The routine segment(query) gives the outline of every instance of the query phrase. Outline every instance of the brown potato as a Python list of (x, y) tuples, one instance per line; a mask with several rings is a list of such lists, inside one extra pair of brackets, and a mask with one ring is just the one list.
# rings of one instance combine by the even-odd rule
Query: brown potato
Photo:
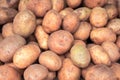
[(11, 22), (15, 16), (16, 16), (17, 12), (15, 9), (11, 8), (0, 7), (0, 15), (1, 13), (0, 18), (0, 24), (4, 24), (8, 22)]
[(59, 29), (61, 25), (62, 21), (62, 19), (60, 15), (57, 11), (53, 10), (51, 10), (47, 12), (43, 19), (42, 25), (44, 30), (45, 30), (46, 33), (50, 33), (55, 31)]
[(107, 28), (95, 28), (97, 29), (93, 29), (91, 32), (90, 37), (93, 42), (97, 44), (100, 44), (105, 41), (110, 41), (115, 42), (116, 38), (116, 35), (111, 29)]
[(74, 10), (74, 12), (79, 16), (79, 20), (82, 21), (88, 20), (89, 17), (91, 13), (91, 9), (90, 9), (86, 7), (81, 7)]
[(67, 59), (64, 59), (62, 68), (58, 71), (58, 80), (80, 80), (81, 70), (73, 64), (71, 60), (69, 58), (65, 58)]
[(78, 44), (80, 44), (86, 47), (86, 43), (84, 41), (80, 40), (74, 40), (74, 41), (73, 45)]
[(72, 35), (72, 34), (67, 31), (63, 30), (59, 30), (55, 32), (54, 32), (49, 36), (48, 41), (48, 48), (52, 51), (57, 53), (58, 54), (63, 54), (68, 51), (71, 47), (74, 40), (73, 36)]
[(79, 67), (82, 68), (84, 68), (88, 66), (90, 62), (90, 58), (91, 60), (90, 55), (88, 49), (83, 45), (79, 44), (75, 44), (75, 46), (74, 44), (70, 50), (70, 57), (73, 63), (74, 64)]
[(84, 0), (84, 4), (88, 7), (91, 8), (103, 6), (107, 3), (107, 0), (92, 0), (94, 1), (88, 0)]
[(35, 29), (36, 25), (36, 19), (34, 14), (29, 10), (25, 10), (20, 12), (15, 16), (13, 23), (13, 29), (14, 33), (18, 34), (24, 37), (27, 37), (33, 33)]
[(13, 23), (5, 23), (7, 24), (3, 25), (2, 30), (2, 36), (5, 38), (9, 36), (13, 36), (15, 33), (13, 31)]
[(48, 74), (47, 78), (44, 80), (54, 80), (56, 76), (56, 72), (53, 72), (49, 71)]
[(115, 75), (117, 78), (117, 80), (120, 80), (120, 64), (118, 63), (113, 63), (111, 67), (111, 68), (115, 74)]
[(30, 0), (19, 0), (18, 10), (21, 11), (23, 11), (27, 9), (27, 5), (29, 1)]
[(92, 29), (91, 25), (87, 22), (80, 22), (80, 24), (78, 28), (74, 34), (74, 38), (77, 39), (84, 40), (88, 39), (88, 38), (90, 34), (91, 29)]
[(77, 15), (75, 14), (77, 13), (71, 13), (69, 14), (64, 17), (62, 26), (64, 30), (68, 31), (72, 33), (74, 33), (77, 29), (79, 25), (79, 19)]
[(106, 5), (107, 4), (117, 5), (117, 0), (107, 0), (107, 1)]
[(40, 50), (40, 49), (37, 44), (38, 43), (33, 42), (31, 43), (30, 43), (26, 45), (25, 45), (17, 50), (14, 55), (13, 58), (13, 62), (15, 65), (16, 66), (21, 69), (23, 69), (27, 67), (31, 64), (36, 61), (39, 56), (41, 51)]
[(24, 72), (24, 80), (44, 80), (48, 75), (48, 69), (45, 67), (39, 64), (32, 64), (34, 65), (30, 65)]
[(27, 3), (27, 9), (30, 9), (34, 14), (35, 12), (35, 15), (39, 17), (43, 17), (46, 13), (48, 11), (52, 8), (52, 5), (51, 0), (29, 0)]
[(120, 58), (119, 48), (114, 42), (106, 41), (102, 43), (102, 46), (104, 49), (108, 54), (108, 56), (109, 56), (111, 61), (114, 62), (118, 61)]
[(0, 80), (21, 80), (21, 77), (19, 73), (13, 68), (9, 66), (5, 65), (1, 65), (0, 68)]
[(43, 51), (39, 57), (39, 63), (44, 66), (46, 67), (51, 71), (57, 71), (61, 68), (62, 64), (62, 61), (60, 57), (55, 53), (51, 51), (45, 51), (44, 53)]
[(48, 39), (49, 35), (44, 31), (42, 26), (37, 26), (36, 30), (35, 31), (35, 36), (39, 44), (40, 48), (47, 50), (48, 48)]
[(76, 8), (77, 7), (81, 4), (82, 0), (66, 0), (67, 5), (72, 8)]
[(113, 20), (109, 21), (107, 27), (111, 29), (117, 34), (119, 35), (120, 33), (120, 19), (118, 18), (114, 18), (116, 19), (111, 19)]
[(120, 36), (118, 36), (116, 41), (116, 45), (120, 48)]
[[(96, 7), (92, 9), (90, 16), (90, 23), (95, 27), (104, 27), (107, 23), (108, 19), (108, 15), (106, 10), (104, 8), (100, 7)], [(91, 2), (93, 3), (92, 0)]]
[(66, 8), (65, 8), (62, 10), (60, 12), (61, 17), (64, 19), (64, 17), (74, 11), (73, 10), (73, 9), (68, 7)]
[(97, 65), (90, 67), (87, 72), (85, 78), (85, 80), (117, 80), (117, 79), (115, 75), (111, 69), (105, 65)]
[(108, 16), (109, 19), (113, 19), (117, 17), (118, 13), (117, 7), (116, 6), (112, 4), (107, 4), (109, 5), (105, 5), (104, 8), (106, 9)]
[(89, 47), (89, 51), (91, 56), (91, 58), (94, 64), (104, 64), (109, 66), (110, 64), (111, 66), (111, 61), (109, 56), (107, 52), (103, 49), (104, 48), (99, 45), (91, 45), (93, 46)]
[(53, 9), (59, 12), (64, 8), (64, 2), (66, 1), (62, 0), (51, 0), (52, 4), (52, 9)]
[(14, 54), (15, 54), (15, 51), (21, 47), (26, 43), (25, 39), (18, 35), (12, 35), (14, 36), (10, 36), (3, 39), (0, 43), (0, 60), (4, 62), (11, 62)]

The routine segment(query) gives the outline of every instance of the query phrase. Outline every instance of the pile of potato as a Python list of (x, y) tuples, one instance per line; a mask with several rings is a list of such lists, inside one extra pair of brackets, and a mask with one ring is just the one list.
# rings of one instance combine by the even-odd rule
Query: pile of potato
[(0, 0), (0, 80), (120, 80), (120, 22), (120, 0)]

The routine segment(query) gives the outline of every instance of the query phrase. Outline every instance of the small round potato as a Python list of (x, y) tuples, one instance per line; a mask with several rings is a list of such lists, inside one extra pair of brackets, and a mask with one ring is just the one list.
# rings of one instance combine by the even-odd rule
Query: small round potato
[(71, 60), (69, 58), (65, 58), (67, 59), (64, 59), (62, 68), (58, 71), (58, 79), (61, 80), (80, 80), (81, 70), (73, 64)]
[(81, 4), (82, 0), (66, 0), (67, 5), (72, 8), (76, 8), (77, 7)]
[(86, 47), (86, 43), (84, 41), (80, 40), (74, 40), (74, 41), (73, 45), (78, 44), (80, 44)]
[(51, 51), (45, 51), (44, 53), (43, 51), (39, 57), (39, 63), (44, 66), (46, 67), (51, 71), (57, 71), (61, 68), (62, 64), (62, 61), (60, 57), (55, 53)]
[(100, 44), (105, 41), (110, 41), (115, 42), (116, 38), (116, 34), (113, 32), (114, 31), (108, 28), (95, 28), (97, 29), (93, 29), (90, 34), (90, 37), (93, 42), (97, 44)]
[(58, 54), (63, 54), (68, 51), (71, 47), (74, 40), (73, 36), (72, 35), (72, 34), (67, 31), (63, 30), (59, 30), (55, 32), (54, 32), (49, 36), (48, 41), (48, 46), (50, 50)]
[(23, 11), (27, 9), (27, 5), (29, 0), (19, 0), (18, 10), (21, 11)]
[[(108, 15), (106, 10), (104, 8), (100, 7), (96, 7), (92, 9), (90, 16), (90, 23), (95, 27), (104, 27), (107, 23), (108, 19)], [(92, 0), (91, 2), (93, 3)]]
[(80, 24), (78, 28), (74, 34), (74, 38), (77, 39), (84, 40), (88, 39), (88, 38), (90, 34), (91, 29), (92, 29), (91, 25), (87, 22), (80, 22)]
[(51, 33), (59, 29), (61, 25), (62, 21), (62, 19), (59, 13), (55, 10), (51, 10), (47, 12), (43, 19), (42, 25), (45, 32), (47, 33)]
[(48, 73), (48, 69), (45, 67), (39, 64), (32, 64), (34, 65), (30, 65), (24, 72), (24, 80), (45, 80), (46, 77), (47, 79)]
[(35, 29), (36, 25), (36, 19), (34, 14), (29, 10), (25, 10), (20, 12), (15, 16), (13, 23), (13, 29), (14, 33), (18, 34), (24, 37), (27, 37), (33, 33)]
[(23, 69), (27, 67), (37, 60), (38, 56), (39, 57), (41, 50), (40, 52), (40, 48), (39, 48), (37, 43), (33, 42), (32, 42), (28, 44), (23, 46), (24, 47), (19, 48), (15, 53), (13, 57), (13, 62), (18, 68)]

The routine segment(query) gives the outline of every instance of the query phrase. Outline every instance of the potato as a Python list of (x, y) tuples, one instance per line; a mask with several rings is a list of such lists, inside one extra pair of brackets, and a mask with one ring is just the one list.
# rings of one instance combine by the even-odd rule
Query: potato
[(115, 18), (115, 19), (110, 20), (108, 23), (107, 27), (111, 29), (117, 34), (119, 35), (120, 33), (120, 19), (119, 18)]
[(58, 80), (80, 80), (81, 70), (73, 64), (71, 60), (68, 58), (66, 58), (63, 62), (63, 66), (62, 67), (58, 72)]
[(88, 7), (91, 8), (103, 6), (107, 3), (107, 0), (92, 0), (94, 1), (88, 0), (84, 0), (84, 4)]
[(39, 64), (32, 64), (34, 65), (30, 65), (24, 72), (24, 80), (44, 80), (48, 75), (48, 69), (45, 67)]
[(120, 0), (117, 0), (117, 5), (119, 17), (120, 19)]
[(52, 4), (52, 9), (53, 9), (59, 12), (64, 8), (64, 2), (66, 1), (62, 0), (51, 0)]
[[(104, 8), (100, 7), (96, 7), (92, 9), (90, 16), (90, 23), (95, 27), (104, 27), (107, 23), (108, 19), (108, 15), (106, 10)], [(91, 2), (93, 3), (92, 0)]]
[(61, 25), (62, 21), (62, 19), (59, 13), (55, 10), (51, 10), (47, 12), (43, 19), (42, 25), (44, 30), (45, 30), (46, 33), (51, 33), (59, 29)]
[(39, 44), (40, 48), (47, 50), (48, 48), (48, 39), (49, 35), (44, 31), (42, 26), (37, 26), (36, 30), (35, 31), (35, 36)]
[(51, 51), (45, 51), (44, 53), (43, 51), (39, 57), (39, 63), (44, 66), (46, 67), (51, 71), (57, 71), (61, 68), (62, 64), (62, 61), (59, 56), (55, 53)]
[(106, 5), (107, 4), (117, 5), (117, 0), (107, 0), (107, 1)]
[(91, 9), (90, 9), (86, 7), (81, 7), (74, 10), (74, 12), (79, 16), (79, 20), (82, 21), (84, 21), (88, 19), (91, 13)]
[(80, 24), (77, 30), (74, 34), (74, 38), (77, 39), (83, 40), (87, 40), (90, 34), (91, 29), (92, 29), (91, 25), (87, 22), (80, 22)]
[(84, 41), (80, 40), (74, 40), (74, 41), (73, 45), (78, 44), (80, 44), (86, 47), (86, 43)]
[(113, 63), (111, 67), (111, 68), (115, 74), (115, 75), (117, 78), (117, 80), (120, 80), (120, 64), (118, 63)]
[(12, 8), (16, 8), (19, 2), (19, 0), (0, 0), (0, 7)]
[(79, 25), (79, 20), (78, 16), (74, 13), (69, 13), (71, 14), (66, 15), (64, 19), (63, 20), (63, 24), (62, 25), (63, 29), (72, 33), (74, 33), (77, 29)]
[(120, 37), (119, 35), (116, 41), (116, 45), (120, 48)]
[(21, 11), (23, 11), (27, 9), (27, 5), (29, 1), (30, 0), (19, 0), (18, 10)]
[(15, 16), (16, 16), (17, 12), (15, 9), (11, 8), (0, 7), (0, 15), (1, 13), (0, 18), (0, 25), (3, 24), (8, 23), (6, 22), (11, 22)]
[(56, 76), (56, 72), (53, 72), (49, 71), (48, 74), (47, 78), (44, 80), (54, 80)]
[(31, 43), (30, 43), (26, 45), (25, 45), (17, 50), (16, 51), (13, 57), (13, 62), (15, 65), (17, 67), (21, 69), (23, 69), (27, 67), (37, 60), (38, 56), (39, 58), (40, 52), (41, 52), (39, 47), (38, 47), (37, 43), (33, 42)]
[(85, 79), (86, 80), (117, 80), (116, 76), (115, 75), (111, 69), (105, 65), (101, 64), (102, 65), (96, 65), (89, 68), (86, 74)]
[[(103, 49), (104, 48), (99, 45), (92, 45), (89, 49), (89, 50), (91, 57), (92, 60), (94, 64), (104, 64), (110, 66), (111, 65), (111, 61), (109, 56), (107, 52)], [(104, 57), (103, 58), (103, 56), (104, 56)]]
[(108, 4), (107, 6), (106, 4), (104, 8), (106, 9), (108, 16), (109, 19), (113, 19), (117, 17), (118, 13), (118, 11), (116, 6), (112, 4)]
[(0, 80), (21, 80), (21, 77), (19, 73), (13, 68), (9, 66), (5, 65), (1, 65), (0, 68)]
[(116, 38), (116, 35), (111, 29), (107, 28), (96, 28), (98, 29), (93, 29), (90, 34), (90, 38), (94, 43), (99, 44), (100, 44), (105, 41), (110, 41), (115, 42)]
[(35, 15), (39, 17), (43, 17), (46, 13), (48, 11), (52, 8), (52, 5), (51, 0), (29, 0), (27, 4), (27, 9), (31, 10), (34, 14), (35, 12)]
[(73, 10), (73, 9), (68, 7), (66, 8), (65, 8), (59, 12), (62, 18), (64, 19), (64, 17), (74, 11)]
[(72, 8), (76, 8), (77, 7), (81, 4), (82, 0), (66, 0), (67, 5)]
[(36, 19), (34, 14), (29, 10), (25, 10), (20, 12), (15, 16), (13, 23), (13, 29), (14, 33), (18, 34), (24, 37), (27, 37), (33, 33), (35, 29), (36, 25)]
[(118, 61), (120, 58), (119, 48), (114, 42), (106, 41), (102, 43), (102, 46), (106, 52), (107, 52), (109, 56), (111, 61), (114, 62)]
[(14, 54), (15, 54), (15, 51), (21, 47), (26, 43), (25, 39), (18, 35), (12, 35), (14, 36), (10, 36), (3, 39), (0, 43), (0, 60), (4, 62), (11, 62)]
[(9, 36), (13, 36), (15, 33), (13, 31), (13, 23), (5, 23), (7, 24), (3, 25), (2, 30), (2, 36), (5, 38)]
[(59, 30), (54, 32), (49, 36), (48, 41), (48, 48), (52, 51), (58, 54), (63, 54), (68, 51), (71, 47), (74, 40), (72, 34), (67, 31), (63, 30)]
[(90, 62), (90, 58), (91, 60), (90, 55), (88, 49), (83, 45), (79, 44), (75, 44), (75, 46), (74, 44), (70, 50), (70, 57), (73, 63), (74, 64), (79, 67), (82, 68), (84, 68), (88, 66)]

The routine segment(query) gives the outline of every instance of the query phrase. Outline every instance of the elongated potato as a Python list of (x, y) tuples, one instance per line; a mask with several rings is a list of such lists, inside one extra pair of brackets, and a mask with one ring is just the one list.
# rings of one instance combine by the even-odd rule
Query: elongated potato
[(27, 67), (31, 64), (36, 61), (39, 56), (41, 51), (40, 50), (40, 49), (37, 44), (38, 43), (33, 42), (31, 43), (30, 43), (26, 45), (25, 45), (17, 50), (14, 55), (13, 60), (13, 62), (18, 68), (23, 69)]
[(14, 36), (10, 36), (3, 39), (0, 44), (0, 60), (4, 62), (11, 62), (14, 54), (15, 54), (15, 51), (21, 47), (26, 43), (25, 39), (18, 35), (12, 35)]
[(73, 64), (71, 60), (69, 58), (65, 58), (67, 59), (64, 59), (62, 68), (59, 70), (58, 75), (58, 79), (61, 80), (80, 80), (81, 70)]
[(39, 62), (40, 64), (45, 66), (46, 67), (51, 71), (57, 71), (61, 68), (62, 64), (62, 61), (59, 56), (55, 53), (51, 51), (45, 51), (44, 53), (43, 51), (39, 57)]
[[(95, 65), (96, 64), (104, 64), (110, 66), (111, 65), (111, 61), (109, 56), (107, 52), (106, 54), (106, 51), (99, 45), (92, 45), (89, 49), (89, 50), (91, 57), (91, 58)], [(103, 58), (103, 56), (104, 56), (104, 57)]]
[(116, 34), (113, 32), (114, 31), (108, 28), (95, 28), (97, 29), (93, 29), (90, 34), (90, 38), (94, 43), (99, 44), (100, 44), (105, 41), (110, 41), (115, 42), (116, 38)]
[(81, 4), (82, 0), (66, 0), (67, 5), (72, 8), (76, 8), (77, 7)]
[(13, 29), (14, 33), (18, 34), (24, 37), (27, 37), (33, 33), (35, 29), (36, 25), (36, 19), (34, 14), (29, 10), (25, 10), (20, 12), (15, 16), (13, 23)]
[(111, 61), (114, 62), (118, 61), (120, 59), (120, 55), (119, 48), (114, 42), (106, 41), (102, 43), (102, 46), (104, 49), (108, 54), (108, 56), (109, 56)]
[(39, 44), (40, 48), (47, 50), (48, 48), (48, 39), (49, 35), (44, 31), (42, 26), (38, 26), (36, 29), (35, 34), (35, 36)]
[(62, 19), (60, 15), (57, 11), (53, 10), (51, 10), (47, 12), (43, 19), (42, 25), (44, 30), (45, 30), (46, 33), (50, 33), (55, 31), (59, 29), (61, 25), (62, 21)]

